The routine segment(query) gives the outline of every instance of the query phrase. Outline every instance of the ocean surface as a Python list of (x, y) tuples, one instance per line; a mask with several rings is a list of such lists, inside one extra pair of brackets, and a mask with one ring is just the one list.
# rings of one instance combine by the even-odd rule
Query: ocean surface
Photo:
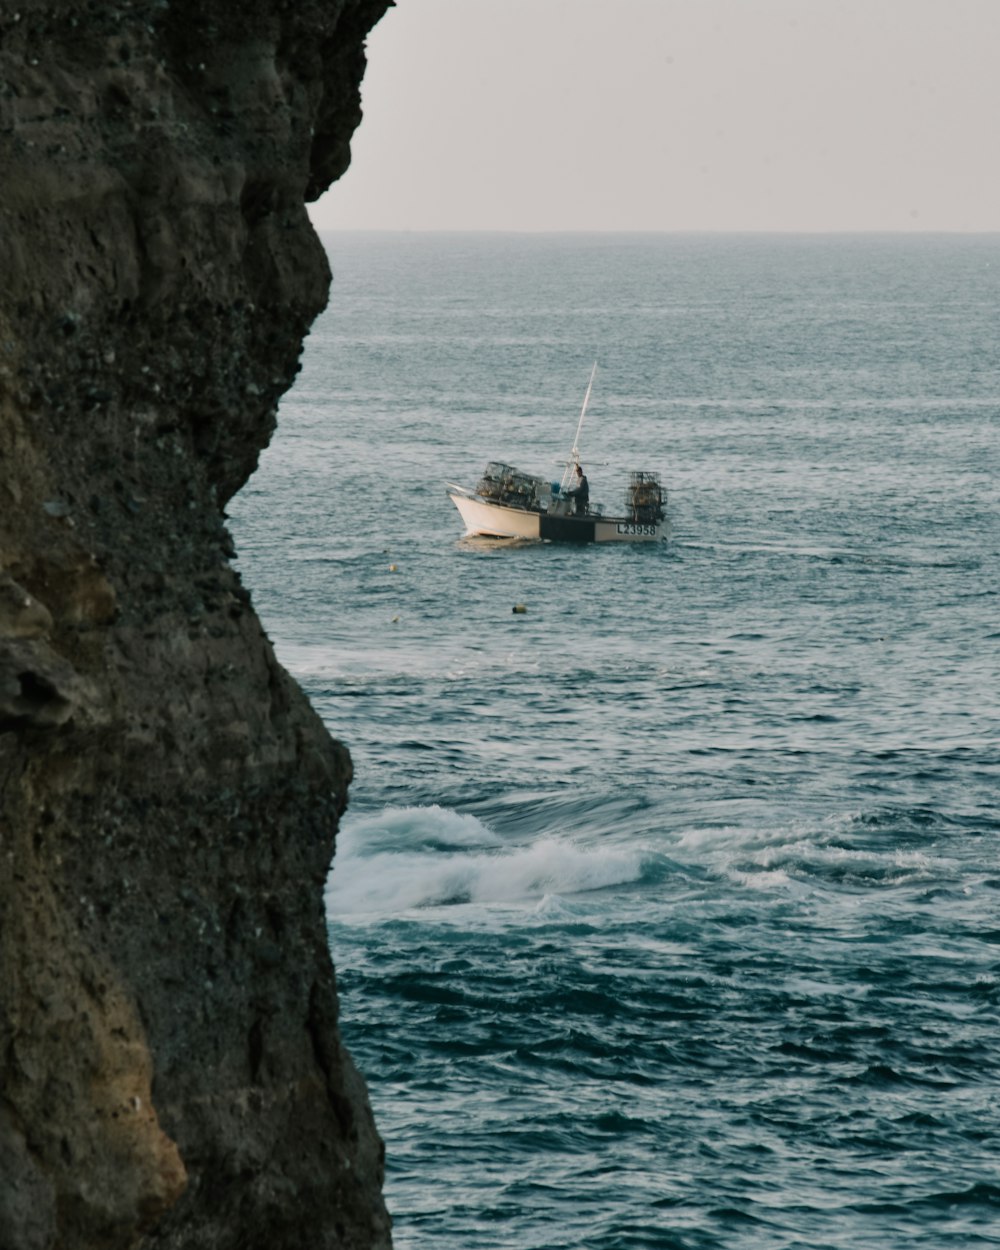
[[(356, 775), (327, 892), (330, 946), (338, 969), (344, 1037), (364, 1072), (387, 1149), (387, 1194), (399, 1250), (789, 1250), (1000, 1247), (1000, 320), (1000, 236), (563, 236), (327, 235), (336, 284), (257, 473), (230, 508), (241, 570), (280, 656), (354, 758)], [(669, 492), (671, 539), (661, 544), (575, 548), (466, 539), (444, 482), (474, 483), (490, 458), (559, 478), (594, 359), (599, 366), (580, 445), (594, 500), (617, 506), (629, 469), (659, 471)]]

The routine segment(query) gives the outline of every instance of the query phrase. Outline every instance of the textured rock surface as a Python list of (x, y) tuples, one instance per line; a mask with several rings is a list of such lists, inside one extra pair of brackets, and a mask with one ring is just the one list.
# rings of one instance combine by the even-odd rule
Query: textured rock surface
[(275, 659), (235, 572), (221, 508), (252, 470), (273, 429), (276, 402), (295, 374), (302, 336), (327, 297), (328, 268), (303, 206), (346, 169), (364, 63), (363, 40), (388, 0), (17, 0), (0, 0), (0, 1246), (7, 1250), (59, 1247), (364, 1247), (389, 1245), (388, 1223), (380, 1195), (382, 1156), (362, 1085), (338, 1039), (334, 976), (327, 952), (321, 895), (351, 764)]

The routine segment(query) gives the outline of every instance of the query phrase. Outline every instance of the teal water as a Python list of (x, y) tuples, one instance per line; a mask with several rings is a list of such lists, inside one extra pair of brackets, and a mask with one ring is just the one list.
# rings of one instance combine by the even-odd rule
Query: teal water
[[(281, 657), (355, 759), (356, 776), (326, 896), (345, 1038), (366, 1075), (387, 1151), (387, 1192), (398, 1248), (556, 1250), (984, 1247), (1000, 1245), (1000, 874), (998, 852), (1000, 581), (997, 462), (1000, 410), (1000, 237), (532, 236), (329, 235), (334, 299), (315, 327), (272, 446), (230, 511), (243, 574)], [(473, 483), (489, 458), (547, 475), (569, 450), (592, 360), (600, 362), (582, 443), (593, 499), (617, 504), (629, 468), (659, 469), (669, 490), (672, 540), (656, 546), (572, 548), (466, 540), (443, 483)]]

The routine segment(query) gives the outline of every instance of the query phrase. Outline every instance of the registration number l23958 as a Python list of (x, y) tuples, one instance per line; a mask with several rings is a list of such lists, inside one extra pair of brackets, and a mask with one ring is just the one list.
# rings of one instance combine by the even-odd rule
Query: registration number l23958
[(644, 536), (655, 537), (657, 532), (657, 528), (655, 524), (643, 523), (617, 523), (617, 533), (630, 536)]

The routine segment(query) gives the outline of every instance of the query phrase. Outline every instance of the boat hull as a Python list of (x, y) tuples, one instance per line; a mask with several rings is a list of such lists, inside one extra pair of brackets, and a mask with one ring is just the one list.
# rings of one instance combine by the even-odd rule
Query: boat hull
[(455, 490), (448, 493), (465, 523), (467, 535), (544, 540), (582, 544), (597, 542), (654, 542), (666, 537), (665, 523), (636, 523), (625, 517), (608, 517), (596, 515), (562, 515), (511, 507)]

